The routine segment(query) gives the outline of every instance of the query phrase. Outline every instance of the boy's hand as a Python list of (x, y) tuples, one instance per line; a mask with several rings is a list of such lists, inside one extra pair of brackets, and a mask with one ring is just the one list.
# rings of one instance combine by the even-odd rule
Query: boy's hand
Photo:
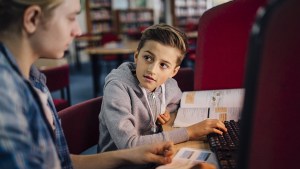
[(158, 119), (158, 123), (161, 123), (159, 124), (163, 125), (169, 121), (170, 119), (170, 112), (167, 111), (163, 114), (161, 114), (159, 115), (157, 121)]
[(210, 133), (224, 134), (223, 133), (223, 132), (227, 132), (227, 130), (223, 122), (219, 120), (215, 119), (207, 119), (205, 120), (200, 122), (192, 125), (188, 127), (187, 126), (187, 130), (189, 135), (190, 140), (196, 140)]

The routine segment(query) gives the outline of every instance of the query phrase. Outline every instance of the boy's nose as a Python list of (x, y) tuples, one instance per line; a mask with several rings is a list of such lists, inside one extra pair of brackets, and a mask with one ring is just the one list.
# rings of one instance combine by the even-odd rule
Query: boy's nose
[(151, 63), (148, 67), (148, 71), (152, 73), (156, 73), (157, 71), (158, 65), (154, 63), (152, 65)]

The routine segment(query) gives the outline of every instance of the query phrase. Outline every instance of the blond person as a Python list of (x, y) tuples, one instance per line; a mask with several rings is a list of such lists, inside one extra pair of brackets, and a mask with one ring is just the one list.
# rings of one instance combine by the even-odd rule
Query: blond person
[(131, 164), (160, 163), (164, 164), (170, 162), (173, 151), (171, 142), (167, 142), (153, 145), (149, 145), (125, 150), (86, 156), (76, 155), (70, 155), (66, 143), (60, 123), (50, 95), (45, 83), (44, 76), (31, 65), (42, 56), (46, 58), (61, 58), (75, 36), (80, 35), (81, 31), (75, 16), (80, 12), (80, 4), (79, 0), (0, 0), (0, 100), (0, 168), (34, 168), (38, 169), (67, 168), (116, 168), (122, 165)]

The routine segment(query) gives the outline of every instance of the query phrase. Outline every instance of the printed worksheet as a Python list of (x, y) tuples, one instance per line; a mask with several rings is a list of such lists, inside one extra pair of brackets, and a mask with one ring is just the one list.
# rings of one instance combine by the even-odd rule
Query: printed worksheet
[(180, 105), (181, 108), (198, 108), (219, 107), (239, 107), (242, 105), (244, 96), (244, 89), (226, 89), (222, 90), (213, 90), (195, 91), (183, 92)]
[(165, 165), (160, 166), (155, 169), (189, 169), (198, 163), (203, 162), (205, 162), (213, 164), (217, 167), (217, 169), (219, 168), (218, 165), (215, 154), (212, 151), (208, 150), (199, 149), (189, 148), (181, 148), (174, 157), (172, 161), (172, 163)]
[(213, 119), (218, 119), (222, 121), (234, 120), (237, 121), (240, 117), (241, 112), (244, 99), (244, 89), (226, 89), (222, 90), (215, 90), (197, 91), (193, 91), (183, 92), (182, 99), (181, 97), (180, 107), (177, 112), (177, 115), (174, 122), (173, 127), (186, 127), (202, 121), (208, 118)]
[(173, 127), (187, 127), (194, 124), (204, 120), (204, 119), (208, 118), (208, 108), (180, 108), (177, 113), (177, 115), (173, 125)]

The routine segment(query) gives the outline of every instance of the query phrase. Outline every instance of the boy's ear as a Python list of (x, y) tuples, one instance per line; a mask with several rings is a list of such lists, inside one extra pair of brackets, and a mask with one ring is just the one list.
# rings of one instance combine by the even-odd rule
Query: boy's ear
[(37, 28), (40, 21), (40, 17), (42, 13), (40, 6), (34, 5), (29, 7), (25, 10), (23, 17), (23, 26), (25, 31), (29, 33), (33, 33)]
[(136, 64), (137, 63), (138, 55), (138, 51), (135, 51), (134, 56), (134, 63)]
[(176, 66), (173, 71), (173, 73), (170, 78), (174, 77), (178, 72), (180, 68), (180, 66)]

